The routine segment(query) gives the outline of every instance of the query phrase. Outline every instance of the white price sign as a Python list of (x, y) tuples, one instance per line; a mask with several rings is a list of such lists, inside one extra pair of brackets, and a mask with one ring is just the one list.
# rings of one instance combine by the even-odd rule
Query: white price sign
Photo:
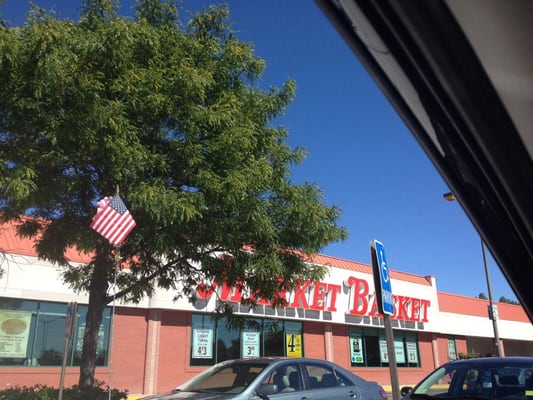
[(212, 329), (194, 329), (193, 337), (193, 341), (192, 358), (212, 358), (212, 343), (213, 333)]
[(242, 347), (241, 352), (243, 358), (255, 357), (259, 357), (260, 353), (260, 336), (259, 332), (248, 332), (244, 331), (242, 334), (242, 340), (241, 338)]
[[(404, 350), (403, 341), (399, 341), (395, 340), (394, 344), (396, 359), (397, 363), (405, 363), (405, 354)], [(389, 363), (389, 358), (388, 353), (387, 344), (386, 340), (379, 340), (380, 350), (380, 356), (382, 362)]]
[(406, 342), (408, 358), (408, 362), (413, 363), (418, 363), (418, 359), (416, 342)]

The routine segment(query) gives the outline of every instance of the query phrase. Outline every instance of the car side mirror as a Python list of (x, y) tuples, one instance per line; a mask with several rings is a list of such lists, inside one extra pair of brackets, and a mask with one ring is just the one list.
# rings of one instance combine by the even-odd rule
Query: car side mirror
[(263, 397), (278, 393), (278, 389), (277, 385), (273, 384), (262, 384), (258, 389), (256, 392), (258, 396)]
[(402, 397), (406, 397), (412, 392), (413, 388), (409, 386), (406, 386), (401, 388), (400, 393)]

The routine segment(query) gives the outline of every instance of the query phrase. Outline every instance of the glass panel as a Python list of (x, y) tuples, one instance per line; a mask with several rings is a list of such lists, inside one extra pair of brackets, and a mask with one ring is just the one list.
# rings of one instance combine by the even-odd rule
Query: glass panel
[(364, 339), (365, 350), (367, 355), (367, 366), (381, 366), (380, 355), (380, 350), (379, 341), (377, 336), (365, 336)]
[[(86, 323), (87, 305), (78, 305), (78, 316), (72, 339), (72, 348), (70, 349), (69, 360), (69, 365), (79, 365), (83, 348), (83, 341)], [(110, 332), (111, 308), (106, 308), (103, 313), (101, 326), (100, 324), (97, 340), (96, 366), (103, 366), (107, 365), (107, 361)]]
[[(351, 366), (356, 367), (364, 366), (371, 367), (384, 367), (388, 366), (388, 352), (386, 340), (384, 336), (378, 336), (384, 334), (383, 330), (379, 330), (375, 328), (350, 327), (349, 332), (349, 347)], [(401, 367), (419, 367), (418, 340), (416, 333), (412, 333), (400, 331), (394, 332), (394, 345), (397, 365)]]
[(201, 398), (234, 398), (236, 394), (240, 393), (249, 385), (253, 382), (268, 364), (266, 363), (258, 363), (240, 362), (236, 362), (228, 363), (222, 366), (214, 366), (197, 375), (191, 380), (180, 386), (180, 390), (184, 392), (203, 393), (203, 395), (195, 396)]
[[(225, 319), (215, 321), (209, 315), (199, 314), (193, 314), (191, 324), (191, 353), (190, 365), (199, 366), (211, 365), (225, 360), (261, 356), (287, 356), (287, 348), (296, 349), (299, 355), (303, 355), (302, 330), (303, 326), (301, 322), (264, 319), (254, 319), (252, 324), (247, 325), (241, 329), (228, 327)], [(295, 338), (289, 343), (288, 336)]]
[(308, 374), (311, 389), (319, 389), (333, 387), (340, 385), (336, 375), (333, 370), (325, 366), (321, 366), (313, 364), (308, 364), (304, 367), (307, 369), (307, 376)]
[[(63, 357), (63, 353), (65, 342), (65, 331), (66, 313), (68, 305), (60, 303), (52, 303), (40, 302), (36, 329), (33, 356), (31, 365), (50, 366), (55, 366), (62, 365)], [(71, 363), (66, 364), (71, 366)]]
[(457, 359), (456, 348), (455, 339), (453, 338), (449, 338), (448, 341), (448, 347), (449, 359), (451, 360), (455, 360)]
[(217, 347), (216, 358), (217, 362), (231, 359), (235, 359), (240, 357), (240, 334), (239, 330), (234, 328), (228, 327), (225, 320), (219, 320), (217, 326), (217, 336), (216, 341)]
[(38, 306), (38, 302), (1, 298), (0, 301), (0, 365), (32, 365), (33, 332), (35, 329), (36, 313)]
[(277, 393), (283, 393), (290, 392), (299, 391), (304, 389), (302, 382), (301, 375), (299, 368), (297, 364), (293, 364), (289, 365), (284, 365), (277, 368), (263, 381), (263, 384), (272, 384), (276, 385)]
[(285, 354), (284, 344), (283, 325), (282, 321), (269, 320), (265, 320), (264, 323), (263, 333), (264, 339), (263, 345), (264, 347), (263, 354), (266, 356), (284, 356)]
[(37, 325), (35, 346), (32, 358), (37, 360), (37, 364), (33, 364), (31, 365), (52, 366), (59, 366), (62, 364), (64, 343), (65, 343), (64, 335), (65, 319), (65, 315), (61, 316), (52, 314), (40, 313), (39, 316)]
[(214, 354), (215, 332), (215, 322), (209, 315), (197, 314), (192, 314), (191, 341), (191, 358), (190, 365), (200, 366), (213, 365), (215, 362)]
[[(0, 298), (0, 365), (55, 366), (62, 365), (65, 340), (65, 322), (68, 305), (64, 303), (30, 301), (4, 298)], [(79, 305), (72, 336), (66, 365), (79, 365), (81, 355), (87, 305)], [(107, 359), (111, 321), (111, 308), (107, 307), (104, 311), (102, 323), (98, 337), (96, 366), (107, 365)], [(19, 328), (17, 332), (13, 331), (15, 324)], [(24, 330), (19, 329), (24, 325)]]
[(28, 311), (37, 312), (38, 306), (38, 302), (34, 301), (23, 300), (19, 299), (3, 298), (0, 297), (0, 309), (7, 310)]
[(96, 366), (105, 366), (108, 364), (109, 346), (109, 340), (111, 332), (112, 323), (111, 322), (111, 309), (107, 307), (104, 311), (102, 318), (102, 322), (99, 331), (97, 347), (97, 355)]
[(302, 323), (293, 321), (285, 321), (285, 327), (286, 351), (286, 356), (293, 357), (304, 357), (304, 348), (302, 328)]
[(406, 343), (408, 366), (418, 367), (420, 364), (419, 365), (418, 344), (418, 339), (416, 335), (408, 335), (410, 334), (406, 335)]

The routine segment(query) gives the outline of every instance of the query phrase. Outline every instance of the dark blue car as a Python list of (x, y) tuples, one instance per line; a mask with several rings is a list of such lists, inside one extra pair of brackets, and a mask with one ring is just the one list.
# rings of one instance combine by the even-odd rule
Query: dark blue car
[(533, 398), (533, 357), (488, 357), (486, 358), (477, 358), (454, 361), (445, 364), (439, 367), (414, 387), (402, 387), (402, 398), (411, 400), (424, 399), (493, 399), (522, 400)]

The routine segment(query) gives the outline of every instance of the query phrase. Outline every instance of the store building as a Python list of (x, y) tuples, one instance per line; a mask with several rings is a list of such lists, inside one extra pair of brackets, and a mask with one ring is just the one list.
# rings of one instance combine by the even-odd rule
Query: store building
[[(221, 286), (217, 288), (218, 296), (233, 303), (235, 313), (253, 320), (254, 325), (231, 329), (222, 321), (213, 320), (210, 313), (215, 308), (217, 295), (198, 289), (198, 301), (194, 304), (178, 297), (179, 291), (161, 291), (137, 304), (123, 304), (118, 301), (106, 309), (98, 341), (96, 379), (131, 393), (151, 393), (169, 390), (215, 362), (231, 358), (261, 356), (304, 356), (331, 360), (353, 371), (362, 377), (389, 386), (390, 379), (383, 321), (377, 311), (371, 265), (320, 255), (313, 262), (327, 266), (329, 274), (320, 282), (308, 282), (292, 293), (286, 293), (288, 307), (276, 309), (262, 302), (254, 310), (239, 304), (241, 294), (237, 289)], [(6, 225), (0, 232), (0, 387), (42, 384), (58, 387), (65, 344), (65, 324), (69, 302), (76, 302), (78, 306), (68, 353), (65, 386), (76, 384), (79, 376), (79, 364), (88, 298), (83, 294), (76, 294), (61, 282), (58, 267), (36, 258), (31, 242), (15, 237), (13, 226)], [(438, 291), (435, 277), (415, 275), (394, 270), (390, 272), (396, 309), (392, 319), (400, 385), (414, 384), (437, 366), (449, 360), (467, 356), (490, 355), (494, 352), (492, 323), (487, 316), (488, 301)], [(502, 348), (506, 355), (533, 355), (533, 326), (520, 306), (498, 303), (499, 315), (498, 325)], [(73, 253), (68, 255), (73, 262), (86, 261), (80, 255)]]

